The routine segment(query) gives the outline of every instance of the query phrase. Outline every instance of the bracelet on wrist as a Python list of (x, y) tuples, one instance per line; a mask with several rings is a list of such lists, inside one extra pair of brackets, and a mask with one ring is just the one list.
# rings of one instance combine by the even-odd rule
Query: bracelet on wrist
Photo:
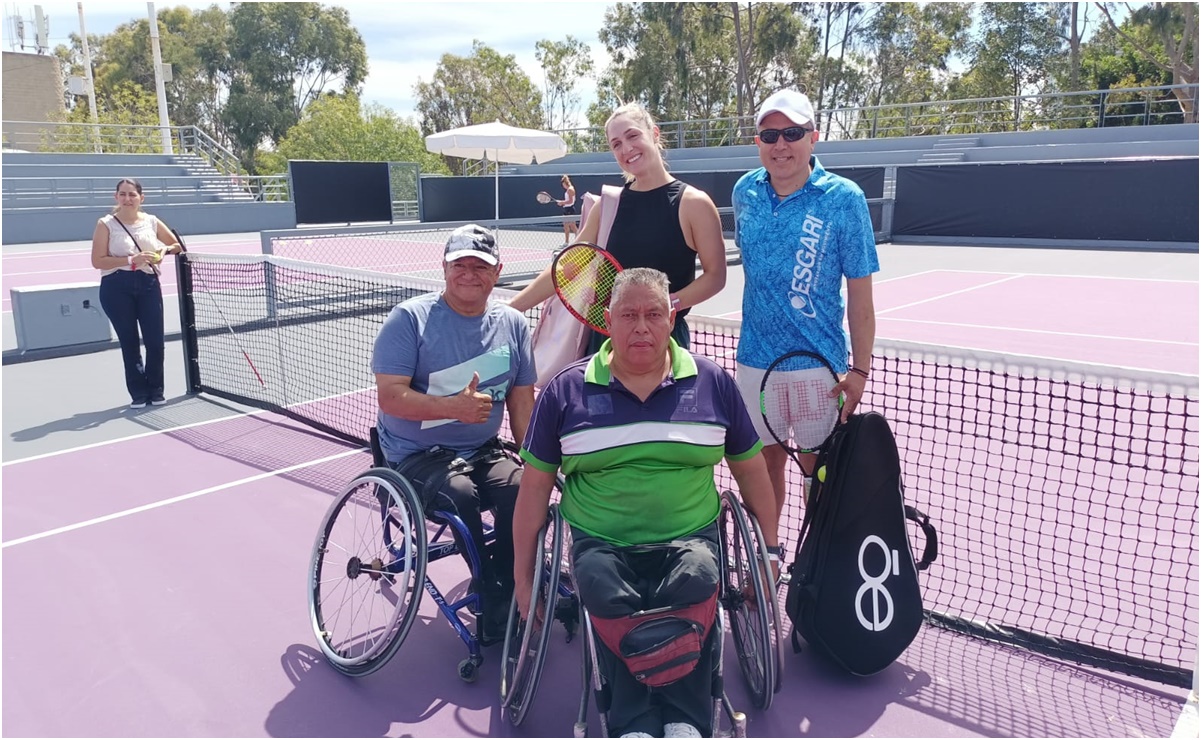
[(855, 367), (850, 367), (849, 372), (859, 375), (865, 379), (869, 379), (869, 372)]
[(768, 554), (773, 557), (778, 558), (782, 555), (783, 551), (783, 547), (779, 545), (775, 546), (765, 546), (765, 549)]

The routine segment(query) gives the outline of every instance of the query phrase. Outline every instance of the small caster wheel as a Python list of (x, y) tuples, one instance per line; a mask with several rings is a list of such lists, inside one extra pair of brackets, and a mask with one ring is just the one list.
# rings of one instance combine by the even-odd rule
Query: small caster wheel
[(469, 657), (460, 662), (458, 666), (458, 673), (460, 678), (467, 683), (474, 683), (478, 676), (478, 664)]

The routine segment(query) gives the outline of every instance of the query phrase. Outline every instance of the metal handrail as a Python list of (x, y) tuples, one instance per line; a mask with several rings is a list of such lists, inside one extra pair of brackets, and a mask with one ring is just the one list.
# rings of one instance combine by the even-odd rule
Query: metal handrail
[[(1196, 122), (1199, 85), (1189, 84), (1084, 91), (833, 108), (818, 112), (824, 138), (835, 140), (884, 138), (905, 136), (963, 134), (1062, 128), (1083, 128), (1119, 125), (1152, 125), (1164, 123)], [(667, 148), (708, 147), (751, 144), (756, 130), (753, 114), (748, 116), (660, 122), (661, 139)], [(573, 152), (600, 152), (608, 150), (602, 127), (582, 127), (558, 130)], [(1186, 90), (1193, 102), (1193, 121), (1189, 121), (1173, 91)]]
[[(148, 125), (75, 123), (40, 121), (16, 121), (4, 120), (2, 124), (4, 147), (38, 152), (119, 153), (165, 154), (162, 142), (162, 127)], [(237, 157), (203, 130), (194, 126), (168, 126), (173, 153), (198, 155), (220, 172), (227, 175), (236, 175), (244, 172)]]
[[(286, 175), (251, 176), (245, 175), (225, 176), (152, 176), (139, 178), (148, 205), (161, 204), (192, 204), (206, 202), (197, 199), (201, 194), (225, 196), (225, 202), (285, 202), (290, 200)], [(89, 177), (85, 176), (51, 177), (30, 176), (26, 177), (5, 177), (3, 191), (4, 208), (8, 209), (22, 207), (16, 203), (23, 201), (50, 199), (49, 205), (71, 205), (62, 201), (83, 199), (94, 200), (96, 204), (86, 203), (73, 205), (93, 206), (99, 204), (108, 205), (113, 193), (113, 177)]]

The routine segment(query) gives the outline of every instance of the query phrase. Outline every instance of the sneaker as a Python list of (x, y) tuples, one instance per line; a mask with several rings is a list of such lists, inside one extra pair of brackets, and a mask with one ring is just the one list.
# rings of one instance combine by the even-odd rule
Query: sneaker
[(132, 401), (129, 406), (130, 409), (141, 409), (146, 407), (147, 403), (146, 401)]
[(638, 731), (633, 732), (626, 733), (619, 736), (622, 738), (650, 738), (655, 737), (647, 733)]
[(167, 402), (165, 398), (161, 395), (155, 397), (151, 399), (150, 404), (154, 406), (158, 406), (165, 405)]
[(695, 727), (690, 724), (681, 722), (664, 724), (664, 738), (698, 738), (702, 737), (700, 731)]

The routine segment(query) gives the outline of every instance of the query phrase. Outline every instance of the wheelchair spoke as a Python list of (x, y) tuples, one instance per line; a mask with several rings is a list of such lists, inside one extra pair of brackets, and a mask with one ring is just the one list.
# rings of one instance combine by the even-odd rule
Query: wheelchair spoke
[(310, 615), (320, 647), (335, 668), (350, 675), (364, 675), (378, 669), (395, 653), (415, 618), (424, 579), (424, 525), (420, 509), (407, 482), (391, 471), (375, 468), (357, 477), (332, 505), (319, 532), (310, 573)]

